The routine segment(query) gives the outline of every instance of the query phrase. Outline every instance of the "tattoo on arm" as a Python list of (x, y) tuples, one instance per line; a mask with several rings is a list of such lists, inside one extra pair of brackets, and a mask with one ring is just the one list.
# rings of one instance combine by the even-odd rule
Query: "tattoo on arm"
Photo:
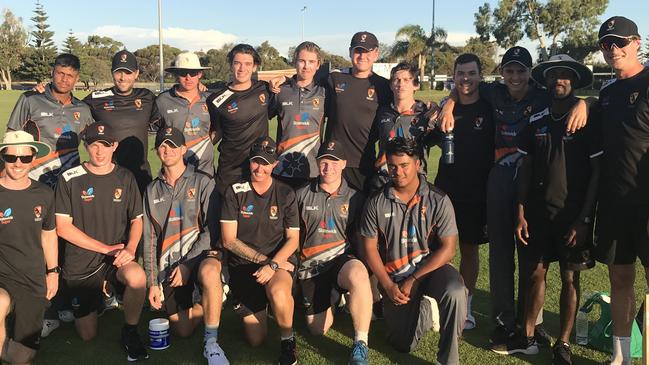
[(261, 263), (267, 260), (267, 256), (257, 251), (245, 243), (238, 239), (235, 239), (229, 246), (229, 250), (233, 253), (240, 257), (257, 264)]

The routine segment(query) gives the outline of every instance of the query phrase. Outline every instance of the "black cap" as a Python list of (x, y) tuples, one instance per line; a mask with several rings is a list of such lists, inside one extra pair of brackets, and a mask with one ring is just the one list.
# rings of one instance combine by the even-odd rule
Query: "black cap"
[(271, 137), (266, 136), (260, 137), (255, 140), (252, 145), (249, 156), (249, 160), (254, 160), (252, 159), (258, 158), (262, 159), (269, 164), (271, 164), (277, 161), (277, 147), (275, 141)]
[(598, 34), (598, 37), (600, 40), (605, 37), (610, 36), (624, 38), (633, 36), (640, 37), (636, 23), (629, 19), (625, 17), (619, 16), (614, 16), (605, 21), (600, 27)]
[(379, 46), (378, 40), (375, 35), (369, 32), (365, 31), (361, 31), (354, 34), (351, 40), (350, 49), (358, 48), (359, 47), (368, 50), (373, 50)]
[(95, 142), (99, 141), (103, 142), (108, 145), (112, 145), (116, 140), (113, 135), (110, 126), (100, 121), (99, 121), (87, 126), (83, 134), (83, 138), (86, 144), (90, 145)]
[(527, 68), (531, 68), (533, 63), (532, 58), (529, 52), (526, 48), (518, 46), (513, 47), (508, 49), (505, 53), (502, 59), (501, 64), (501, 68), (513, 62), (518, 63)]
[(134, 54), (126, 50), (118, 51), (113, 57), (112, 62), (111, 73), (120, 70), (126, 70), (130, 72), (134, 72), (138, 70), (138, 65), (137, 60)]
[(157, 131), (154, 147), (156, 149), (165, 142), (168, 142), (174, 146), (179, 147), (185, 145), (185, 137), (181, 131), (174, 127), (167, 127), (161, 128)]
[(341, 144), (334, 140), (330, 140), (322, 144), (318, 150), (317, 159), (328, 157), (337, 160), (346, 160), (346, 156), (342, 144)]

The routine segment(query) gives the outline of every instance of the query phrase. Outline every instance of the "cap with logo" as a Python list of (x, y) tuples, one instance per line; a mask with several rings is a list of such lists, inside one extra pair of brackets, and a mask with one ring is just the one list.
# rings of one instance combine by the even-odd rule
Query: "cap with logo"
[(605, 37), (614, 37), (625, 38), (633, 36), (640, 38), (640, 37), (636, 23), (629, 19), (625, 17), (619, 16), (613, 16), (607, 20), (601, 25), (598, 33), (598, 37), (600, 40)]
[(185, 145), (185, 138), (182, 132), (178, 129), (174, 127), (165, 127), (159, 129), (156, 136), (154, 147), (156, 149), (165, 142), (167, 142), (175, 147), (179, 147)]
[(341, 144), (334, 140), (329, 140), (322, 144), (318, 150), (317, 159), (325, 158), (330, 158), (336, 160), (346, 160), (346, 156), (342, 144)]
[(374, 34), (366, 31), (362, 31), (354, 34), (351, 40), (350, 45), (350, 49), (361, 48), (368, 50), (372, 50), (380, 46), (378, 40)]
[(525, 47), (515, 46), (508, 49), (505, 53), (502, 59), (501, 64), (501, 68), (509, 64), (514, 62), (518, 63), (527, 68), (531, 68), (533, 63), (532, 58), (529, 52)]
[(119, 70), (125, 70), (130, 72), (134, 72), (138, 70), (138, 63), (136, 58), (134, 54), (126, 50), (122, 50), (118, 52), (113, 56), (112, 63), (111, 72), (115, 72)]
[(260, 137), (255, 140), (252, 145), (249, 156), (249, 160), (258, 159), (256, 158), (262, 159), (269, 164), (271, 164), (277, 161), (277, 147), (275, 141), (271, 137), (265, 136), (264, 137)]
[(83, 138), (85, 142), (89, 145), (95, 142), (99, 141), (104, 143), (108, 145), (112, 145), (116, 140), (113, 136), (110, 126), (100, 121), (98, 121), (88, 126), (87, 126), (83, 133)]

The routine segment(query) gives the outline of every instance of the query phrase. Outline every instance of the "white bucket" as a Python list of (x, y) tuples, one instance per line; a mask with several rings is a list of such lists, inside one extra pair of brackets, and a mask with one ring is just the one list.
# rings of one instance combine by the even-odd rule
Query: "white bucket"
[(169, 335), (169, 320), (164, 318), (157, 318), (149, 321), (149, 328), (150, 348), (153, 350), (164, 350), (170, 346)]

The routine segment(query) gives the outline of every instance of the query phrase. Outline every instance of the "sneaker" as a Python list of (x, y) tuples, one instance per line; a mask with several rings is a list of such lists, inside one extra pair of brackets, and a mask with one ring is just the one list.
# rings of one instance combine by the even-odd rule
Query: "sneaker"
[(348, 363), (350, 365), (367, 365), (369, 358), (369, 350), (367, 344), (363, 341), (355, 341), (352, 347), (352, 351)]
[(489, 341), (493, 346), (505, 344), (509, 341), (510, 338), (514, 336), (514, 332), (503, 325), (497, 325), (492, 334)]
[(424, 295), (420, 303), (420, 315), (429, 315), (432, 323), (432, 330), (439, 333), (440, 327), (440, 319), (438, 306), (436, 300), (430, 296)]
[(518, 353), (527, 355), (531, 355), (538, 354), (539, 350), (538, 346), (534, 337), (528, 337), (520, 335), (516, 335), (511, 337), (510, 337), (506, 344), (502, 344), (496, 345), (492, 347), (492, 351), (499, 354), (504, 355), (509, 355)]
[(558, 340), (555, 344), (553, 348), (552, 356), (553, 360), (552, 365), (572, 365), (570, 345), (568, 343)]
[(141, 360), (148, 359), (149, 356), (137, 332), (133, 330), (128, 330), (127, 328), (123, 328), (121, 333), (121, 337), (120, 342), (122, 348), (126, 351), (127, 355), (127, 359), (129, 362), (133, 362)]
[(223, 350), (219, 345), (215, 338), (209, 338), (205, 343), (203, 355), (208, 361), (208, 365), (229, 365), (229, 362), (226, 357)]
[(553, 342), (552, 338), (543, 326), (544, 325), (540, 324), (535, 326), (534, 335), (536, 341), (538, 345), (545, 348), (549, 348)]
[(45, 319), (43, 322), (43, 325), (41, 333), (41, 337), (43, 338), (47, 337), (56, 329), (60, 326), (60, 321), (58, 320)]
[(74, 322), (75, 318), (74, 317), (73, 311), (68, 309), (69, 310), (64, 310), (58, 311), (58, 316), (60, 321), (67, 323), (69, 323)]
[(475, 318), (470, 311), (467, 314), (467, 318), (465, 321), (464, 330), (471, 330), (475, 328), (476, 326), (476, 322)]
[(278, 361), (279, 365), (297, 365), (297, 360), (296, 341), (294, 337), (281, 341), (281, 349), (280, 356)]
[(383, 315), (383, 310), (382, 301), (380, 300), (378, 301), (373, 303), (372, 310), (372, 321), (381, 320), (384, 318)]

